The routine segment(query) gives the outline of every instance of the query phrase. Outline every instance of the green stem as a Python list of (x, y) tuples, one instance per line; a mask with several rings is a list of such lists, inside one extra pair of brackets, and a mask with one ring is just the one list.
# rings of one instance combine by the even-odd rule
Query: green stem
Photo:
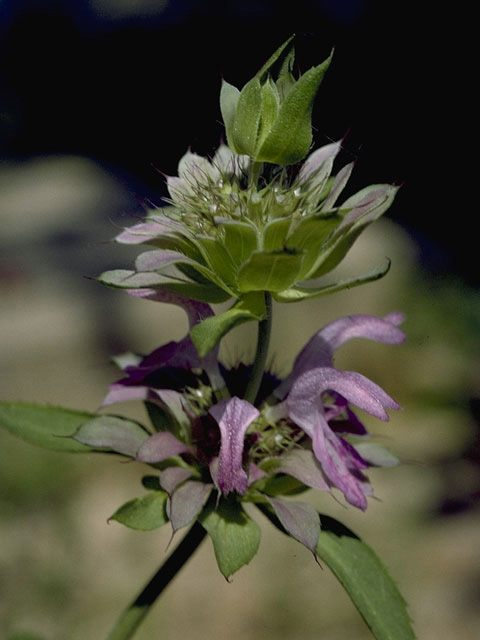
[(257, 347), (250, 379), (247, 386), (244, 399), (253, 404), (255, 403), (261, 383), (266, 363), (271, 333), (272, 319), (272, 305), (271, 294), (265, 291), (265, 297), (266, 315), (265, 319), (259, 322), (258, 329)]
[(124, 611), (116, 623), (106, 640), (126, 640), (133, 637), (133, 635), (157, 598), (193, 554), (205, 537), (206, 531), (197, 520), (179, 544), (138, 596)]

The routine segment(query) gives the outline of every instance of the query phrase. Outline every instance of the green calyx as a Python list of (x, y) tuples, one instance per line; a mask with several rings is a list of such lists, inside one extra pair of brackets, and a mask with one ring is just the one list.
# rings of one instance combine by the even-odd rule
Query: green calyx
[[(226, 130), (227, 141), (231, 149), (237, 153), (248, 155), (256, 162), (265, 162), (283, 165), (297, 164), (308, 152), (312, 142), (311, 112), (316, 94), (331, 61), (332, 55), (319, 65), (313, 67), (297, 79), (293, 76), (294, 52), (292, 45), (293, 36), (280, 46), (255, 76), (240, 90), (227, 82), (223, 81), (220, 96), (220, 106)], [(271, 73), (273, 66), (279, 67), (278, 73), (273, 80)]]

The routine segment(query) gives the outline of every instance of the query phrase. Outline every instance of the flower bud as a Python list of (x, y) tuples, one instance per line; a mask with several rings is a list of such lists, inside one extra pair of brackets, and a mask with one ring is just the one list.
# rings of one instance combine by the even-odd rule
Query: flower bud
[[(296, 80), (293, 75), (294, 51), (290, 46), (293, 36), (282, 44), (255, 76), (240, 91), (234, 86), (223, 80), (220, 96), (220, 106), (226, 130), (228, 145), (236, 153), (250, 156), (256, 162), (266, 162), (283, 165), (296, 164), (309, 152), (312, 141), (311, 115), (314, 99), (324, 75), (331, 61), (331, 55), (321, 64), (312, 68)], [(274, 64), (281, 60), (281, 64), (277, 77), (273, 81), (270, 71)]]

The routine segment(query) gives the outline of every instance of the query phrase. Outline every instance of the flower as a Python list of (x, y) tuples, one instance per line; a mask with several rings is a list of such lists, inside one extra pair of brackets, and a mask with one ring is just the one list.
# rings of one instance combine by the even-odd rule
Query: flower
[[(319, 516), (308, 504), (286, 501), (281, 497), (310, 487), (328, 492), (338, 489), (350, 504), (363, 510), (373, 492), (365, 472), (372, 466), (388, 466), (397, 462), (393, 456), (368, 439), (368, 431), (354, 412), (354, 406), (382, 420), (388, 420), (387, 410), (399, 408), (398, 404), (376, 384), (357, 372), (341, 371), (333, 365), (334, 352), (348, 340), (360, 337), (387, 344), (399, 344), (406, 338), (399, 327), (404, 315), (394, 312), (382, 318), (366, 315), (352, 315), (332, 322), (321, 329), (307, 342), (295, 360), (290, 374), (282, 381), (271, 374), (265, 374), (256, 407), (240, 397), (248, 379), (250, 368), (243, 364), (229, 371), (218, 362), (216, 351), (201, 359), (188, 337), (161, 347), (143, 358), (128, 356), (117, 361), (124, 371), (124, 377), (110, 386), (103, 405), (134, 399), (146, 400), (156, 433), (128, 432), (128, 445), (120, 442), (118, 434), (102, 432), (102, 444), (160, 469), (160, 484), (168, 494), (168, 512), (174, 531), (199, 516), (214, 487), (225, 498), (270, 505), (286, 530), (313, 551)], [(169, 296), (168, 300), (183, 307), (193, 320), (211, 315), (208, 305)], [(85, 444), (94, 445), (100, 442), (91, 425), (80, 428), (74, 438)], [(166, 302), (167, 298), (155, 291), (143, 290), (141, 296)]]

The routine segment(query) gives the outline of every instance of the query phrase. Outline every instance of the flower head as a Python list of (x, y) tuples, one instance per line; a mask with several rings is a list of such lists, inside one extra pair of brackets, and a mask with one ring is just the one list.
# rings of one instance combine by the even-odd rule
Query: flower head
[[(368, 496), (374, 494), (365, 474), (370, 466), (391, 465), (396, 460), (378, 445), (369, 442), (367, 430), (355, 413), (358, 408), (381, 420), (388, 420), (387, 410), (399, 408), (398, 404), (376, 384), (359, 373), (335, 369), (333, 358), (335, 350), (352, 338), (360, 337), (388, 344), (400, 344), (405, 336), (398, 326), (404, 317), (398, 312), (381, 318), (365, 315), (349, 316), (330, 323), (312, 337), (297, 356), (290, 374), (282, 381), (270, 374), (265, 376), (256, 407), (236, 395), (244, 388), (250, 369), (244, 364), (229, 373), (217, 360), (217, 353), (202, 360), (188, 337), (160, 348), (142, 358), (129, 357), (118, 360), (126, 375), (110, 387), (104, 404), (135, 399), (146, 400), (156, 431), (152, 433), (128, 433), (128, 445), (110, 430), (102, 444), (160, 469), (160, 486), (168, 488), (168, 512), (174, 531), (198, 516), (214, 488), (223, 496), (235, 495), (238, 500), (269, 504), (289, 533), (309, 546), (318, 527), (318, 515), (305, 503), (285, 502), (281, 495), (312, 487), (326, 492), (338, 489), (350, 504), (365, 510)], [(170, 299), (198, 318), (209, 313), (208, 306)], [(90, 426), (77, 431), (76, 440), (91, 445), (97, 436)]]

